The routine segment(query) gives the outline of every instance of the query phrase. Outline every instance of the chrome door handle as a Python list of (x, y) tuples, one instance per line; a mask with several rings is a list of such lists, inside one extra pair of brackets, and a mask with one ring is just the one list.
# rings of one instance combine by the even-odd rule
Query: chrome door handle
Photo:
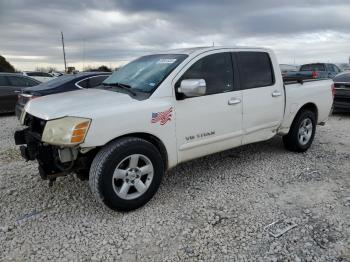
[(282, 93), (280, 91), (276, 90), (272, 92), (272, 97), (278, 97), (282, 95)]
[(228, 101), (228, 105), (233, 105), (241, 103), (241, 99), (237, 98), (232, 98)]

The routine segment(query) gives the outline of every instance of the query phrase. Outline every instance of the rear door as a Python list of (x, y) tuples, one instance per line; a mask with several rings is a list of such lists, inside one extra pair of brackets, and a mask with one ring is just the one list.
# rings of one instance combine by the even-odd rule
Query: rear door
[(280, 82), (275, 80), (275, 73), (269, 53), (256, 51), (235, 52), (240, 81), (240, 89), (242, 90), (243, 102), (243, 129), (244, 135), (243, 140), (243, 144), (266, 140), (274, 136), (283, 118), (284, 108), (284, 93), (283, 86)]
[(9, 83), (8, 88), (7, 98), (9, 110), (11, 112), (15, 110), (15, 105), (17, 101), (18, 94), (23, 88), (32, 86), (36, 84), (36, 82), (30, 79), (31, 78), (16, 76), (8, 76), (7, 78)]
[(12, 88), (9, 84), (7, 77), (8, 76), (2, 75), (0, 75), (0, 112), (6, 112), (10, 111), (11, 104)]
[(174, 81), (174, 86), (175, 90), (179, 87), (182, 80), (187, 79), (204, 79), (206, 83), (206, 94), (198, 97), (186, 97), (181, 94), (177, 94), (175, 103), (176, 119), (176, 129), (178, 153), (179, 162), (195, 158), (241, 145), (242, 133), (242, 93), (237, 87), (235, 83), (237, 79), (233, 72), (232, 57), (230, 52), (222, 52), (214, 51), (206, 53), (200, 55), (193, 60), (182, 70)]

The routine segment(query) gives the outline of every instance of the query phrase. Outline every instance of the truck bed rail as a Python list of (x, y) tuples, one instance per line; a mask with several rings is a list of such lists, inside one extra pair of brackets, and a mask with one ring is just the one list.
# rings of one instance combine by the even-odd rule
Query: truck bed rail
[(285, 77), (287, 78), (283, 78), (283, 81), (284, 85), (297, 84), (295, 83), (303, 84), (305, 82), (311, 82), (325, 80), (330, 80), (327, 78), (319, 78), (315, 79), (301, 78), (303, 77), (297, 78), (291, 78)]

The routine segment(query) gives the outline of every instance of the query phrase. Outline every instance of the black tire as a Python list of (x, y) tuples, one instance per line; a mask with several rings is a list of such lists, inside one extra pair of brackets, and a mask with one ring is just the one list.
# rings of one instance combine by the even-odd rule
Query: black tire
[[(98, 200), (114, 210), (123, 211), (130, 211), (138, 208), (144, 205), (152, 198), (159, 188), (164, 172), (164, 164), (161, 155), (155, 146), (149, 142), (140, 138), (130, 137), (126, 137), (111, 142), (104, 147), (98, 152), (93, 161), (90, 169), (89, 182), (91, 190)], [(153, 166), (153, 178), (147, 190), (140, 196), (134, 199), (124, 199), (118, 196), (113, 187), (112, 177), (117, 165), (127, 157), (134, 154), (141, 154), (147, 157), (151, 162)]]
[[(309, 110), (303, 110), (299, 112), (295, 118), (287, 135), (283, 136), (283, 142), (286, 149), (295, 152), (305, 152), (311, 145), (313, 141), (315, 135), (316, 129), (316, 117), (315, 113)], [(299, 129), (302, 123), (305, 119), (310, 119), (312, 124), (312, 132), (311, 137), (309, 140), (306, 144), (302, 144), (299, 140)]]

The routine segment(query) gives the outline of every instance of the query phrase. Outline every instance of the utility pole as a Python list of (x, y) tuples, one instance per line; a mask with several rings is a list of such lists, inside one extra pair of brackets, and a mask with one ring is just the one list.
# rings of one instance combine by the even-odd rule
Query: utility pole
[(63, 33), (61, 30), (61, 34), (62, 42), (63, 52), (64, 64), (65, 72), (67, 72), (66, 58), (65, 51), (64, 38)]

